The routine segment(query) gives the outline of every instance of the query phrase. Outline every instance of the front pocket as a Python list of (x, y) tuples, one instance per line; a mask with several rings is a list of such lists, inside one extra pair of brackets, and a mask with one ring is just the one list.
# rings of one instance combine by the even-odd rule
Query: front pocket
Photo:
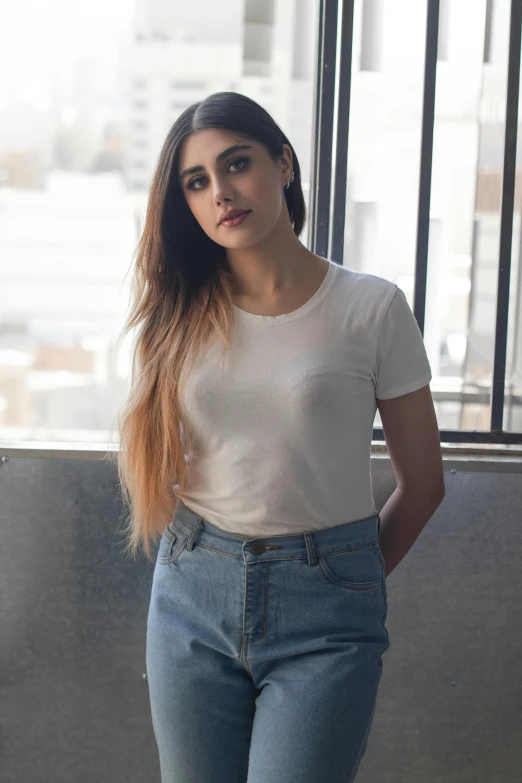
[(187, 545), (187, 538), (176, 533), (167, 526), (165, 529), (161, 538), (157, 556), (157, 562), (160, 564), (170, 564), (175, 562)]
[(368, 590), (376, 588), (382, 588), (383, 576), (383, 568), (379, 553), (378, 545), (371, 544), (342, 552), (319, 556), (318, 561), (323, 573), (328, 580), (339, 587), (355, 590)]

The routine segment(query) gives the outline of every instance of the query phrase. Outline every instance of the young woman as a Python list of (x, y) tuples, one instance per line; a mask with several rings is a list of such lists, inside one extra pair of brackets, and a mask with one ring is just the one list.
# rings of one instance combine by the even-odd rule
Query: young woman
[[(169, 131), (154, 175), (135, 269), (133, 310), (124, 330), (140, 325), (134, 349), (131, 390), (120, 417), (119, 471), (130, 512), (129, 543), (134, 555), (141, 544), (150, 558), (153, 538), (161, 533), (155, 564), (147, 628), (146, 665), (153, 723), (163, 783), (348, 783), (354, 779), (368, 742), (382, 670), (382, 656), (389, 648), (385, 567), (397, 564), (442, 499), (443, 485), (439, 438), (429, 387), (431, 372), (419, 329), (402, 290), (386, 279), (342, 267), (305, 249), (299, 239), (306, 218), (299, 163), (291, 143), (264, 108), (242, 94), (217, 93), (188, 108)], [(369, 451), (378, 401), (399, 486), (381, 515), (374, 506)]]

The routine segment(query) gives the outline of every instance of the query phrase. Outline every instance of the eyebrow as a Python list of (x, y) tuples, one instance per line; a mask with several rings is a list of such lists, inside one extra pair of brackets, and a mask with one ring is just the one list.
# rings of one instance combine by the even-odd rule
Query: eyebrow
[[(231, 154), (240, 150), (248, 149), (252, 149), (252, 145), (241, 145), (233, 145), (217, 155), (216, 162), (219, 162)], [(185, 169), (179, 176), (179, 180), (182, 180), (186, 176), (200, 171), (204, 171), (204, 167), (200, 165)]]

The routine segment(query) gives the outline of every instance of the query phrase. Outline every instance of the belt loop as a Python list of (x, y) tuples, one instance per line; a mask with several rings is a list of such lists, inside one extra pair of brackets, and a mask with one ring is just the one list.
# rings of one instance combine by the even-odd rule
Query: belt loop
[(193, 546), (193, 542), (196, 534), (203, 520), (203, 518), (199, 516), (196, 517), (196, 522), (189, 537), (186, 549), (192, 552)]
[(306, 548), (308, 555), (308, 565), (312, 566), (316, 565), (317, 561), (315, 549), (311, 533), (305, 533), (304, 535)]
[(377, 516), (378, 526), (378, 538), (380, 538), (380, 516), (378, 512)]

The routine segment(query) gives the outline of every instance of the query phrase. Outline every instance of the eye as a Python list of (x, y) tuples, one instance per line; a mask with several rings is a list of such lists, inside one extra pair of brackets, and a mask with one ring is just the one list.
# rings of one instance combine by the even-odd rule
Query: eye
[[(247, 169), (250, 162), (250, 157), (243, 157), (241, 158), (236, 158), (229, 161), (228, 166), (233, 166), (240, 165), (241, 167), (239, 173), (241, 173)], [(204, 186), (199, 187), (195, 187), (195, 184), (201, 180), (205, 180), (207, 178), (199, 176), (192, 179), (187, 185), (187, 190), (192, 190), (197, 191), (202, 190)]]

